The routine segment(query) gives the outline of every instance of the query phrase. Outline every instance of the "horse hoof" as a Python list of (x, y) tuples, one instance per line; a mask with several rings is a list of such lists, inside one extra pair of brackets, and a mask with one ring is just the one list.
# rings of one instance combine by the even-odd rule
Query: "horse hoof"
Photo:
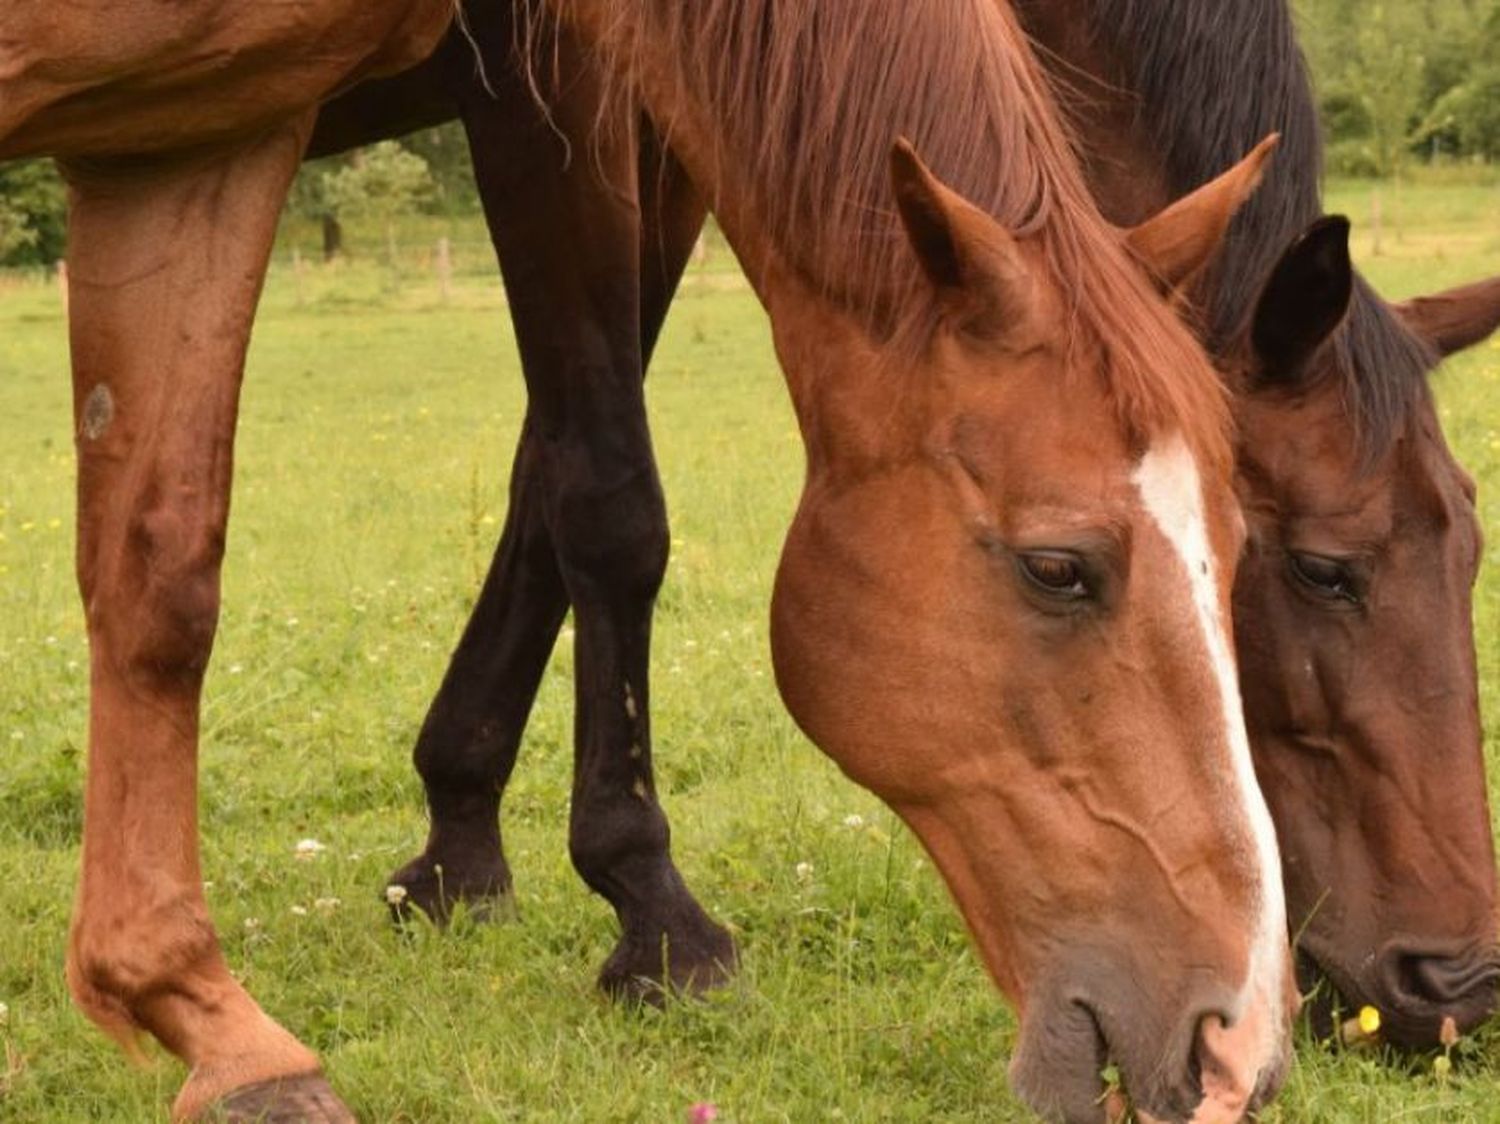
[(455, 906), (462, 903), (471, 919), (479, 921), (505, 921), (514, 919), (516, 912), (510, 875), (503, 859), (476, 864), (454, 864), (450, 867), (430, 859), (424, 853), (391, 875), (382, 893), (394, 923), (404, 924), (413, 920), (413, 910), (419, 910), (439, 926), (444, 925), (451, 919)]
[(222, 1098), (206, 1118), (214, 1124), (357, 1124), (357, 1119), (335, 1093), (321, 1073), (313, 1072), (266, 1080), (242, 1087)]
[(696, 939), (673, 944), (668, 940), (666, 958), (660, 943), (636, 944), (623, 940), (601, 970), (598, 985), (611, 999), (629, 1004), (663, 1005), (669, 994), (694, 998), (725, 985), (733, 978), (738, 966), (737, 951), (728, 931), (707, 921), (707, 928), (696, 934)]

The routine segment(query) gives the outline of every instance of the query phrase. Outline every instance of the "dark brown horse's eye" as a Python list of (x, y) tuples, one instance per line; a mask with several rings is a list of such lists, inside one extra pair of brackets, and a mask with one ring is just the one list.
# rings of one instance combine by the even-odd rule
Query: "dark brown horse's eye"
[(1077, 558), (1064, 553), (1052, 552), (1032, 552), (1019, 555), (1018, 562), (1022, 573), (1033, 586), (1050, 596), (1072, 600), (1084, 599), (1090, 596), (1084, 568)]
[(1294, 576), (1303, 586), (1316, 595), (1327, 599), (1359, 603), (1360, 597), (1357, 580), (1352, 568), (1346, 561), (1312, 553), (1291, 552), (1289, 556), (1289, 565)]

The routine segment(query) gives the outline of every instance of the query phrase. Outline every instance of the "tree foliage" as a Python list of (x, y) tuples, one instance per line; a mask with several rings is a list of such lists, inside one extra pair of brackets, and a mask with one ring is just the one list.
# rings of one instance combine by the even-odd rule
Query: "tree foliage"
[(28, 160), (0, 166), (0, 266), (47, 264), (58, 260), (64, 252), (66, 240), (66, 193), (62, 180), (50, 160)]
[(324, 175), (322, 189), (327, 205), (340, 218), (368, 218), (388, 223), (398, 215), (415, 209), (433, 195), (435, 186), (425, 160), (403, 148), (397, 141), (384, 141), (357, 152), (348, 164)]
[(1313, 72), (1333, 170), (1384, 175), (1397, 173), (1406, 161), (1442, 155), (1493, 159), (1500, 155), (1500, 0), (1295, 0), (1303, 46)]

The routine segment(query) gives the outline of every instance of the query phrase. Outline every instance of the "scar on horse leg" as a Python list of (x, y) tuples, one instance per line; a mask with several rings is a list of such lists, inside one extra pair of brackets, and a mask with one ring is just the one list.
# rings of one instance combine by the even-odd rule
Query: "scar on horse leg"
[[(267, 1016), (228, 971), (203, 897), (196, 808), (198, 719), (202, 683), (216, 626), (237, 401), (247, 339), (281, 202), (299, 159), (306, 128), (288, 127), (216, 156), (67, 164), (72, 193), (69, 263), (75, 415), (79, 465), (79, 584), (86, 611), (91, 658), (90, 732), (82, 871), (68, 954), (68, 981), (80, 1008), (118, 1038), (148, 1031), (192, 1068), (172, 1111), (181, 1120), (231, 1104), (237, 1090), (258, 1086), (253, 1108), (261, 1117), (289, 1109), (314, 1122), (352, 1120), (322, 1080), (315, 1055)], [(267, 1083), (285, 1083), (284, 1097)]]

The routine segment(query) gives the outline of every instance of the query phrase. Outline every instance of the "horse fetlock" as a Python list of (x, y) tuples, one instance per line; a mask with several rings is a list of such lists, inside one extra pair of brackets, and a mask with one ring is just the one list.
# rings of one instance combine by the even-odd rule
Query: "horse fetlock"
[(610, 888), (622, 885), (643, 887), (661, 877), (663, 867), (670, 870), (670, 829), (665, 815), (653, 799), (642, 799), (633, 792), (612, 803), (583, 808), (576, 806), (570, 823), (569, 850), (573, 865), (588, 884), (614, 901), (616, 896)]
[(391, 874), (382, 892), (395, 921), (410, 919), (412, 907), (418, 908), (437, 924), (449, 921), (455, 904), (464, 903), (471, 918), (482, 920), (505, 920), (514, 912), (512, 877), (496, 836), (493, 845), (456, 846), (429, 841), (428, 850)]
[(619, 942), (599, 974), (598, 985), (605, 993), (619, 1000), (659, 1003), (666, 993), (697, 994), (726, 984), (738, 967), (738, 952), (730, 932), (710, 919), (678, 879), (679, 892), (655, 904), (652, 917), (629, 917)]

